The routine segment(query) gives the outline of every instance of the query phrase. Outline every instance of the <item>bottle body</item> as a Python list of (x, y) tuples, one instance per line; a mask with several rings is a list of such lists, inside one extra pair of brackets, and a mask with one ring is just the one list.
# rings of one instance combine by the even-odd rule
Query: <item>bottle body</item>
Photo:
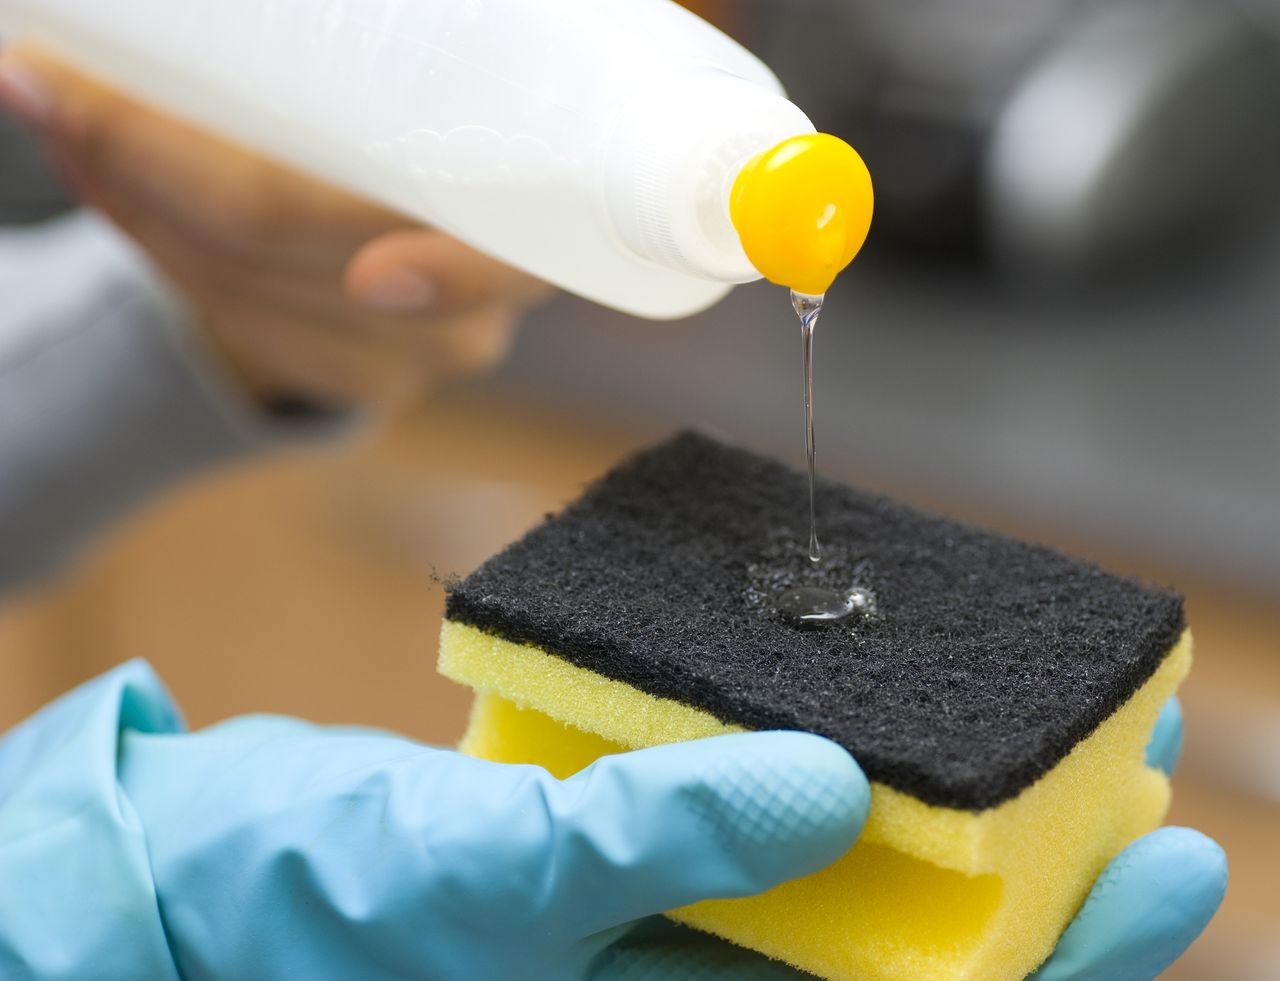
[[(721, 183), (748, 157), (788, 134), (813, 128), (781, 95), (776, 79), (762, 63), (718, 31), (668, 0), (423, 0), (0, 0), (0, 29), (31, 34), (91, 71), (168, 111), (459, 237), (474, 246), (579, 295), (638, 315), (661, 318), (690, 314), (718, 300), (733, 282), (757, 277), (731, 253), (735, 243), (717, 240), (704, 262), (638, 246), (630, 215), (631, 188), (649, 181), (653, 154), (635, 141), (691, 140), (690, 133), (715, 131), (714, 147), (658, 146), (671, 171), (704, 170), (702, 184), (689, 193), (712, 224)], [(729, 84), (744, 121), (732, 133), (688, 115), (715, 109), (680, 97), (686, 79), (690, 91)], [(660, 187), (650, 195), (658, 208), (686, 208)], [(689, 117), (666, 126), (663, 113)], [(647, 120), (635, 137), (630, 119)], [(768, 111), (752, 112), (753, 99)]]

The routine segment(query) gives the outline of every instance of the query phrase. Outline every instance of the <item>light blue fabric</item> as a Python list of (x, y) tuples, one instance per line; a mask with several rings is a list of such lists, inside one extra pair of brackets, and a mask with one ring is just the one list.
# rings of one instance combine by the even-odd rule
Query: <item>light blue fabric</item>
[[(190, 736), (148, 667), (133, 662), (66, 696), (0, 740), (0, 977), (21, 979), (362, 979), (638, 981), (788, 981), (802, 974), (651, 915), (701, 898), (747, 895), (823, 867), (842, 855), (861, 831), (870, 799), (866, 781), (848, 753), (817, 737), (788, 732), (729, 736), (605, 758), (570, 780), (557, 781), (538, 768), (489, 764), (370, 730), (328, 729), (274, 717), (241, 718)], [(1150, 978), (1180, 954), (1211, 918), (1225, 886), (1225, 858), (1213, 842), (1186, 829), (1164, 829), (1134, 844), (1112, 863), (1037, 981)], [(1182, 727), (1175, 708), (1152, 743), (1151, 764), (1172, 766)]]

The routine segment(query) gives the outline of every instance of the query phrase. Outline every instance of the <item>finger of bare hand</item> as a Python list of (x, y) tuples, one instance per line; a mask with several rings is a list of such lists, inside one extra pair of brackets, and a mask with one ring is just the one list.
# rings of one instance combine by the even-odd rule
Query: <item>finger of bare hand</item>
[(347, 293), (352, 299), (381, 312), (414, 315), (429, 311), (446, 315), (502, 301), (518, 307), (528, 307), (549, 298), (553, 289), (543, 282), (479, 252), (442, 233), (428, 230), (406, 230), (387, 233), (364, 246), (348, 264), (345, 279)]

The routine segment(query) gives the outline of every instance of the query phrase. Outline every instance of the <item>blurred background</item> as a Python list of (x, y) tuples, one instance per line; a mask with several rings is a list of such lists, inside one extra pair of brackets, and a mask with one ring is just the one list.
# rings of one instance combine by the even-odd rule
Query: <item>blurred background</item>
[[(1218, 837), (1232, 860), (1232, 881), (1222, 913), (1169, 979), (1280, 979), (1280, 564), (1280, 0), (719, 0), (691, 5), (763, 55), (820, 127), (848, 138), (864, 153), (878, 186), (878, 215), (867, 252), (832, 292), (818, 335), (818, 441), (822, 473), (1081, 555), (1184, 592), (1197, 642), (1198, 664), (1184, 692), (1189, 740), (1170, 818)], [(679, 427), (697, 426), (798, 464), (802, 458), (799, 331), (781, 289), (751, 285), (693, 322), (643, 324), (564, 297), (530, 318), (513, 359), (493, 378), (434, 398), (375, 443), (262, 462), (188, 485), (131, 520), (59, 583), (0, 608), (0, 729), (67, 688), (129, 656), (152, 660), (197, 725), (251, 710), (387, 726), (439, 744), (460, 736), (469, 698), (433, 673), (444, 576), (463, 574), (564, 502), (617, 459)], [(0, 118), (0, 223), (32, 223), (72, 206), (14, 127)]]

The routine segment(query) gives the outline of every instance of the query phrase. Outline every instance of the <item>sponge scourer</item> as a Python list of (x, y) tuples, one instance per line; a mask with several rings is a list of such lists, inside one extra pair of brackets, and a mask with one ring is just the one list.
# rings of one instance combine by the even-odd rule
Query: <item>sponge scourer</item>
[[(851, 750), (873, 783), (873, 805), (862, 841), (834, 867), (753, 898), (712, 901), (672, 912), (672, 917), (829, 978), (1020, 978), (1044, 959), (1105, 863), (1134, 837), (1158, 825), (1168, 802), (1167, 781), (1144, 765), (1143, 747), (1161, 707), (1189, 668), (1181, 600), (1040, 548), (967, 527), (836, 485), (819, 486), (827, 554), (817, 571), (808, 567), (802, 478), (778, 464), (688, 433), (628, 461), (574, 503), (450, 590), (441, 651), (441, 671), (479, 692), (464, 749), (495, 760), (539, 763), (564, 776), (609, 752), (745, 729), (786, 728), (819, 732)], [(815, 583), (838, 589), (857, 585), (875, 593), (872, 616), (806, 631), (773, 611), (768, 598), (791, 585)]]

